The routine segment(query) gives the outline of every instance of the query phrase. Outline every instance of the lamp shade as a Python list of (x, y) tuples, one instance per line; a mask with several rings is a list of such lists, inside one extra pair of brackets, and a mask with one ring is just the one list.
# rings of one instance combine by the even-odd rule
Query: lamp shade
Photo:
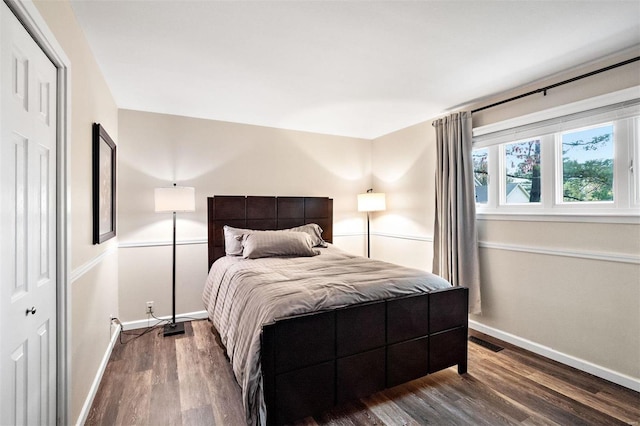
[(174, 187), (160, 188), (155, 188), (155, 212), (190, 212), (195, 211), (195, 188), (190, 187), (172, 186)]
[(366, 192), (368, 193), (358, 194), (358, 211), (365, 212), (378, 211), (382, 211), (386, 209), (386, 204), (385, 193), (380, 193)]

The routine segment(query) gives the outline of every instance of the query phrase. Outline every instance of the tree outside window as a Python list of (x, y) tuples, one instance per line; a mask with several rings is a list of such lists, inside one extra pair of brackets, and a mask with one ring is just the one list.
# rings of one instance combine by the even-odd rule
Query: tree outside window
[(504, 194), (506, 203), (510, 204), (529, 203), (538, 203), (541, 201), (540, 146), (540, 139), (533, 139), (504, 145), (505, 177)]
[(614, 151), (613, 124), (593, 128), (562, 133), (562, 152), (563, 202), (584, 202), (613, 201)]
[(488, 166), (488, 149), (477, 149), (472, 151), (472, 155), (474, 174), (474, 180), (476, 203), (486, 204), (488, 199), (488, 187), (489, 183)]

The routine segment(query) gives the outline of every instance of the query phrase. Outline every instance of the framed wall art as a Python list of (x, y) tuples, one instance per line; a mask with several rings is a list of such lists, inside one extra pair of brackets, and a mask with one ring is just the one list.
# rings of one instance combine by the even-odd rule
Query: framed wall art
[(103, 127), (98, 123), (93, 123), (93, 244), (99, 244), (115, 236), (116, 230), (116, 145)]

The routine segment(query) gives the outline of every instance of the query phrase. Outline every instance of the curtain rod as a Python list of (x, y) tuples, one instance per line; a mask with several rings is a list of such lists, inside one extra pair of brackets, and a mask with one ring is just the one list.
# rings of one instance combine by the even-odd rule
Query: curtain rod
[(494, 107), (542, 92), (546, 96), (548, 90), (554, 88), (588, 77), (635, 62), (640, 60), (640, 56), (638, 56), (619, 63), (614, 64), (588, 73), (584, 74), (535, 90), (513, 97), (482, 107), (475, 109), (471, 111), (472, 114), (478, 112)]

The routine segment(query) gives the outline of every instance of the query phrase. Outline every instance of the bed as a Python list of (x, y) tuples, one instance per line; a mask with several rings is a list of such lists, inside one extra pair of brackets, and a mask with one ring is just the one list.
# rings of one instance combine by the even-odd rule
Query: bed
[[(453, 287), (437, 276), (420, 272), (418, 282), (413, 277), (416, 271), (348, 254), (332, 246), (333, 236), (333, 200), (326, 197), (273, 197), (217, 196), (208, 198), (208, 254), (210, 271), (203, 297), (210, 319), (220, 334), (242, 393), (248, 424), (284, 424), (325, 411), (340, 403), (363, 397), (457, 364), (458, 374), (464, 374), (467, 368), (468, 289), (461, 287)], [(282, 230), (313, 223), (319, 225), (328, 248), (317, 248), (318, 256), (244, 259), (240, 256), (225, 256), (224, 226), (256, 230)], [(298, 281), (303, 283), (304, 301), (292, 298), (291, 294)], [(386, 273), (383, 281), (379, 275), (382, 270)]]

